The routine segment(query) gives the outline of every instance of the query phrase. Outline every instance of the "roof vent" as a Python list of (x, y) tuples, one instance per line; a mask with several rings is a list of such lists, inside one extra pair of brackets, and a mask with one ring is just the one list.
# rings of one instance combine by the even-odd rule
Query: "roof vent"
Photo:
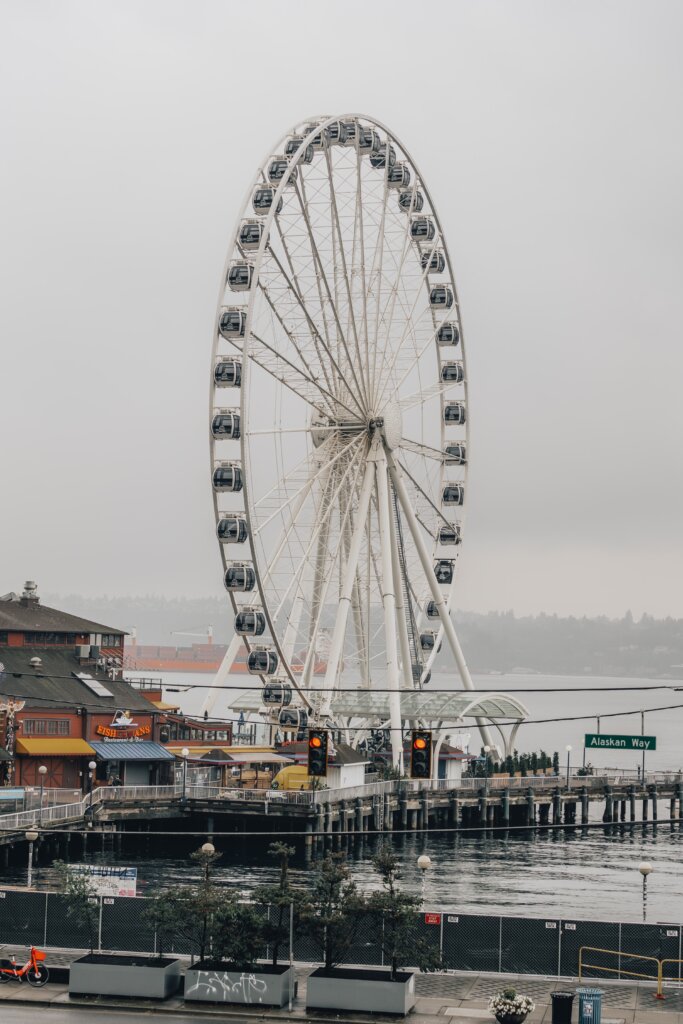
[(38, 668), (42, 666), (42, 658), (35, 656), (30, 659), (29, 664), (32, 668)]
[(24, 585), (24, 590), (22, 594), (21, 601), (22, 605), (39, 604), (39, 598), (37, 594), (37, 585), (35, 581), (27, 580)]

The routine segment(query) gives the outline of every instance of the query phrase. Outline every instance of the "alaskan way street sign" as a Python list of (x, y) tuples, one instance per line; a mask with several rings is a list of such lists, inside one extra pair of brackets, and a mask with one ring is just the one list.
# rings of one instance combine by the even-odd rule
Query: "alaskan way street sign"
[(590, 749), (613, 749), (647, 751), (656, 750), (656, 737), (639, 735), (631, 736), (627, 735), (585, 734), (585, 748)]

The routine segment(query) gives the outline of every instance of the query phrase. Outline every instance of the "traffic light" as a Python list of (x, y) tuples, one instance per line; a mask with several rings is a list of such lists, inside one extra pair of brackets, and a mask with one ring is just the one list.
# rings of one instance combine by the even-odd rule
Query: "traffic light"
[(328, 733), (326, 730), (314, 729), (308, 729), (308, 775), (312, 777), (325, 777), (327, 773), (328, 745)]
[(430, 730), (412, 730), (411, 750), (410, 777), (416, 779), (431, 779), (432, 750), (432, 734)]

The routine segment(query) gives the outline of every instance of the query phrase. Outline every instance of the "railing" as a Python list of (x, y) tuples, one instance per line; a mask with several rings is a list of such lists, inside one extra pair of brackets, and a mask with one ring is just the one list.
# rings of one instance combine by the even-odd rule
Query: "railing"
[[(579, 951), (579, 981), (581, 981), (584, 969), (594, 970), (616, 975), (620, 978), (624, 975), (641, 979), (657, 981), (656, 999), (663, 1000), (664, 964), (670, 964), (678, 965), (680, 978), (680, 970), (683, 960), (676, 958), (662, 958), (660, 949), (660, 956), (656, 957), (620, 950), (616, 950), (594, 947), (582, 946)], [(656, 973), (650, 974), (629, 970), (622, 965), (623, 960), (634, 960), (652, 962), (657, 964)], [(588, 963), (584, 960), (584, 952), (617, 956), (617, 967), (607, 967), (603, 965)]]

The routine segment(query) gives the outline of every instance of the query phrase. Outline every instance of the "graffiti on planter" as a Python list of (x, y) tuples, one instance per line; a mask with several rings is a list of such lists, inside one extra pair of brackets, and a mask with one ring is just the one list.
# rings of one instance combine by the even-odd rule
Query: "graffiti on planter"
[(196, 971), (197, 977), (195, 984), (185, 991), (186, 998), (196, 997), (215, 1001), (234, 1002), (248, 1004), (262, 1002), (264, 994), (267, 988), (267, 983), (252, 973), (240, 973), (205, 971)]

